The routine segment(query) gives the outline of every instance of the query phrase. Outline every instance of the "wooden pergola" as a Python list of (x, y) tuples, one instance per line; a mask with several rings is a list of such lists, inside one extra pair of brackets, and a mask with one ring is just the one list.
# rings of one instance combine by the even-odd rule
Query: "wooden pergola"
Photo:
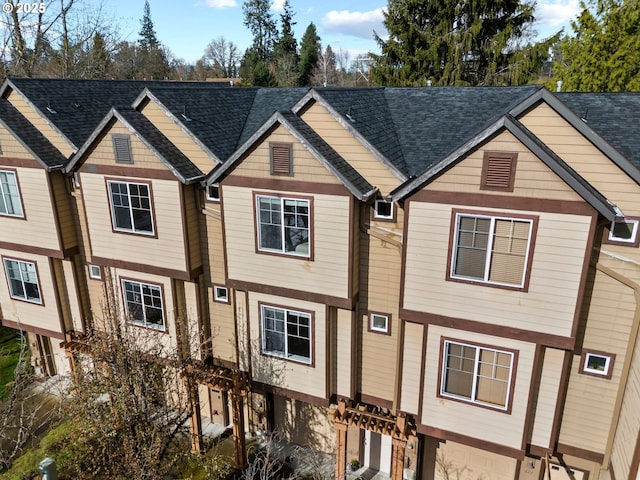
[(349, 426), (354, 426), (360, 429), (392, 437), (392, 447), (391, 480), (402, 480), (405, 461), (405, 451), (408, 443), (416, 438), (416, 427), (404, 413), (393, 414), (389, 411), (378, 407), (362, 403), (354, 403), (349, 400), (342, 399), (338, 403), (337, 408), (330, 414), (336, 430), (336, 466), (335, 475), (336, 479), (346, 478), (347, 446), (347, 430)]

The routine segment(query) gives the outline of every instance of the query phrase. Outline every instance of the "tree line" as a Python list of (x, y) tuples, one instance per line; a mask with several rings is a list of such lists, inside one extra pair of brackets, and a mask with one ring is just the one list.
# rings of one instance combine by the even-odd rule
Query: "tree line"
[(456, 0), (389, 0), (383, 21), (389, 36), (371, 32), (379, 47), (379, 52), (352, 58), (347, 50), (333, 50), (330, 45), (323, 46), (314, 23), (308, 24), (299, 42), (295, 35), (295, 13), (290, 1), (286, 0), (278, 17), (273, 13), (271, 0), (246, 0), (243, 4), (243, 25), (252, 33), (252, 43), (243, 53), (232, 40), (217, 35), (204, 49), (202, 57), (192, 64), (175, 57), (155, 32), (148, 0), (144, 4), (139, 35), (136, 41), (121, 40), (116, 22), (109, 22), (99, 5), (90, 4), (91, 0), (47, 0), (47, 7), (40, 12), (19, 13), (15, 0), (5, 0), (13, 7), (2, 15), (4, 39), (2, 64), (5, 76), (37, 76), (75, 78), (204, 80), (210, 78), (242, 78), (242, 85), (264, 86), (375, 85), (393, 86), (446, 85), (515, 85), (538, 83), (554, 88), (557, 80), (563, 80), (563, 90), (598, 91), (640, 90), (640, 0), (590, 0), (581, 2), (579, 16), (571, 22), (571, 32), (562, 31), (536, 42), (534, 3), (530, 0), (478, 0), (473, 2)]

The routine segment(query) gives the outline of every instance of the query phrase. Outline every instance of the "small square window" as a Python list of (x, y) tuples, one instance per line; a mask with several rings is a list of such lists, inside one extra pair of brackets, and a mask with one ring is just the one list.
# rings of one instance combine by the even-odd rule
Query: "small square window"
[(390, 315), (379, 313), (370, 313), (369, 318), (369, 327), (370, 331), (374, 332), (383, 333), (389, 333), (390, 329)]
[(638, 227), (640, 220), (638, 219), (628, 219), (628, 218), (620, 222), (612, 222), (608, 236), (608, 241), (612, 243), (617, 243), (635, 246), (638, 246)]
[(215, 183), (217, 184), (207, 185), (206, 188), (206, 198), (208, 201), (219, 202), (220, 200), (220, 189), (219, 184)]
[(102, 271), (100, 265), (91, 264), (88, 266), (89, 272), (89, 277), (92, 279), (98, 280), (102, 280)]
[(229, 303), (228, 289), (226, 287), (220, 286), (214, 286), (214, 300), (218, 302), (225, 303)]
[(374, 219), (390, 220), (394, 219), (393, 218), (393, 203), (383, 200), (379, 199), (374, 201)]
[(580, 373), (607, 378), (611, 378), (615, 355), (603, 352), (587, 351), (585, 350), (582, 355)]

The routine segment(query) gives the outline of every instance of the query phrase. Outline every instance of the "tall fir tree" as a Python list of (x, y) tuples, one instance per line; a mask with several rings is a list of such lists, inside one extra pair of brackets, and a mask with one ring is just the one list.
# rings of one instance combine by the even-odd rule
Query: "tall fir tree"
[(302, 38), (300, 50), (299, 85), (302, 86), (311, 86), (313, 72), (317, 65), (321, 48), (320, 38), (317, 33), (315, 25), (311, 22), (307, 28)]
[(384, 22), (389, 34), (388, 41), (376, 35), (376, 39), (381, 48), (381, 54), (373, 56), (374, 60), (371, 72), (375, 83), (385, 85), (425, 85), (429, 79), (436, 85), (512, 85), (525, 83), (535, 76), (546, 58), (551, 44), (557, 37), (535, 44), (523, 44), (534, 21), (534, 5), (520, 0), (480, 0), (471, 2), (467, 0), (389, 0)]
[(581, 3), (582, 13), (571, 23), (574, 36), (563, 36), (554, 54), (553, 76), (548, 87), (553, 89), (559, 79), (563, 82), (562, 89), (568, 91), (640, 91), (640, 0), (600, 0), (589, 4)]
[(275, 22), (270, 11), (270, 0), (246, 0), (243, 5), (244, 24), (251, 32), (253, 36), (253, 43), (251, 48), (255, 50), (259, 60), (264, 61), (268, 60), (272, 54), (275, 42), (278, 34)]
[(140, 38), (139, 43), (140, 47), (145, 50), (150, 50), (159, 47), (159, 42), (156, 35), (151, 15), (149, 1), (145, 0), (143, 15), (141, 22), (141, 29), (139, 33)]
[(284, 1), (282, 14), (280, 15), (281, 33), (276, 44), (276, 53), (279, 54), (288, 53), (297, 54), (297, 41), (294, 36), (293, 27), (297, 24), (293, 20), (293, 12), (292, 12), (289, 0)]

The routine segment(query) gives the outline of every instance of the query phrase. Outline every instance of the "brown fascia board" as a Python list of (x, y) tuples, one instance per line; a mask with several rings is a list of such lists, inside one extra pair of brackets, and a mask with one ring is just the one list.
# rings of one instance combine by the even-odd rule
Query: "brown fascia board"
[(544, 102), (569, 123), (606, 156), (610, 159), (640, 186), (640, 171), (631, 162), (608, 143), (577, 115), (561, 100), (550, 91), (545, 88), (536, 92), (512, 109), (509, 114), (517, 118), (523, 115), (538, 104)]
[(43, 114), (41, 110), (37, 108), (35, 104), (33, 104), (29, 98), (25, 95), (12, 83), (10, 78), (7, 78), (0, 89), (0, 95), (4, 96), (5, 92), (9, 89), (17, 92), (24, 98), (26, 103), (31, 106), (42, 119), (56, 132), (65, 140), (72, 149), (77, 151), (78, 147), (52, 122), (50, 120), (47, 116)]
[(362, 201), (366, 201), (377, 192), (377, 188), (363, 194), (348, 181), (328, 162), (324, 158), (306, 139), (306, 138), (291, 125), (281, 113), (275, 112), (225, 163), (211, 171), (204, 184), (208, 186), (220, 181), (227, 173), (231, 171), (244, 155), (248, 151), (253, 147), (255, 143), (278, 124), (283, 126), (319, 161), (335, 176), (336, 176), (355, 197)]
[(395, 189), (387, 198), (393, 201), (402, 201), (424, 185), (462, 157), (504, 129), (511, 133), (588, 203), (605, 218), (610, 221), (621, 220), (624, 216), (620, 209), (581, 177), (531, 132), (515, 118), (508, 114), (503, 116), (486, 129), (480, 132), (419, 176)]
[(293, 106), (292, 112), (296, 114), (308, 104), (312, 100), (314, 100), (322, 105), (338, 122), (342, 126), (350, 133), (375, 157), (384, 165), (401, 181), (405, 181), (409, 178), (399, 170), (364, 137), (356, 129), (351, 126), (349, 122), (332, 107), (314, 87)]
[(147, 99), (155, 104), (188, 136), (207, 154), (215, 161), (219, 164), (223, 161), (217, 157), (199, 138), (195, 136), (187, 126), (178, 119), (173, 114), (152, 92), (149, 87), (145, 87), (132, 104), (133, 109), (137, 110), (144, 100)]

